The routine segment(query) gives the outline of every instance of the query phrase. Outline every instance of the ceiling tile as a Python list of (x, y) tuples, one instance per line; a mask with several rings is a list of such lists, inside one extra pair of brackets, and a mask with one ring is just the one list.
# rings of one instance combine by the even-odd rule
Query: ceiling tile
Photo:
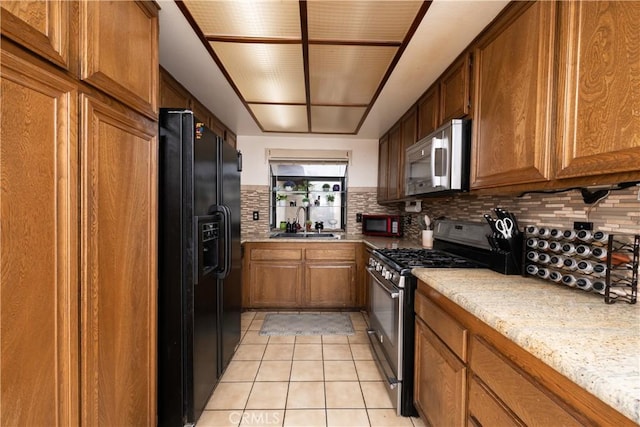
[(264, 131), (271, 132), (308, 132), (350, 134), (356, 133), (364, 116), (370, 109), (386, 80), (388, 71), (395, 65), (416, 22), (425, 14), (429, 3), (416, 0), (364, 0), (185, 0), (177, 3), (194, 27), (201, 40), (206, 41), (214, 57), (233, 87)]
[(311, 132), (326, 133), (351, 134), (356, 132), (358, 125), (366, 110), (366, 107), (345, 107), (323, 106), (311, 106)]
[(217, 1), (208, 0), (203, 1), (185, 0), (184, 3), (202, 31), (205, 36), (221, 36), (245, 38), (250, 37), (266, 38), (301, 39), (300, 18), (300, 9), (297, 1)]
[(306, 103), (306, 97), (303, 58), (301, 45), (297, 44), (236, 43), (220, 42), (211, 42), (211, 46), (229, 74), (242, 96), (248, 103), (257, 102), (286, 103)]
[(307, 1), (308, 27), (309, 40), (339, 40), (362, 41), (389, 41), (402, 42), (422, 5), (422, 1)]
[(307, 109), (305, 105), (283, 105), (261, 104), (248, 104), (249, 107), (256, 118), (261, 125), (264, 131), (271, 132), (308, 132)]
[(309, 45), (309, 59), (311, 98), (311, 104), (335, 104), (360, 105), (370, 103), (398, 48), (394, 47), (370, 46), (323, 45)]

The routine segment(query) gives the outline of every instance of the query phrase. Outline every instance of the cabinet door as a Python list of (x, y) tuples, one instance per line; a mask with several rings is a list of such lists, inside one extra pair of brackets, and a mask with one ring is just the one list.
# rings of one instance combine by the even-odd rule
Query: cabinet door
[(439, 105), (440, 101), (440, 88), (439, 84), (435, 84), (431, 88), (427, 90), (423, 96), (418, 102), (418, 132), (417, 141), (428, 135), (436, 129), (440, 123), (440, 109)]
[(405, 194), (405, 159), (406, 149), (412, 145), (417, 141), (417, 110), (414, 106), (402, 119), (402, 129), (401, 133), (402, 141), (401, 147), (399, 155), (400, 156), (399, 167), (399, 197), (402, 198)]
[(302, 284), (302, 263), (290, 261), (285, 263), (274, 261), (261, 262), (253, 260), (250, 264), (249, 295), (249, 303), (250, 307), (261, 308), (259, 307), (272, 308), (291, 308), (300, 306), (301, 298), (300, 291)]
[(225, 141), (230, 145), (235, 148), (237, 148), (237, 139), (236, 134), (235, 134), (231, 131), (227, 129), (225, 129)]
[(469, 419), (472, 425), (489, 427), (493, 426), (516, 427), (525, 425), (518, 420), (506, 409), (476, 377), (471, 377), (469, 384), (468, 400), (469, 412)]
[(452, 119), (461, 118), (465, 117), (469, 113), (470, 107), (470, 54), (466, 53), (453, 63), (440, 80), (440, 87), (441, 98), (440, 102), (441, 110), (441, 124)]
[(464, 426), (466, 417), (465, 412), (466, 374), (467, 370), (465, 366), (439, 339), (420, 319), (416, 317), (415, 346), (414, 400), (420, 415), (427, 420), (427, 425), (438, 426)]
[(499, 24), (477, 43), (474, 56), (475, 85), (475, 101), (473, 127), (474, 138), (473, 157), (471, 171), (471, 187), (479, 188), (550, 180), (551, 131), (553, 50), (555, 31), (555, 16), (556, 2), (540, 2), (531, 3), (515, 3)]
[(486, 344), (484, 340), (474, 337), (471, 341), (471, 349), (470, 368), (495, 395), (521, 420), (527, 425), (545, 425), (572, 426), (577, 427), (585, 424), (585, 420), (575, 418), (568, 408), (548, 391), (528, 378), (526, 374), (510, 362), (494, 348)]
[(339, 308), (347, 308), (356, 306), (356, 262), (344, 263), (335, 261), (328, 263), (308, 263), (305, 265), (304, 298), (304, 306), (318, 308), (324, 307)]
[(0, 334), (0, 392), (1, 424), (44, 426), (78, 425), (78, 308), (77, 154), (77, 93), (74, 85), (43, 68), (38, 69), (5, 51), (3, 46), (1, 57), (0, 174), (2, 189), (0, 200)]
[(388, 187), (387, 200), (397, 200), (400, 196), (399, 192), (400, 182), (400, 162), (402, 151), (402, 127), (400, 122), (389, 132), (389, 144), (388, 167)]
[(82, 132), (82, 219), (81, 292), (82, 298), (81, 357), (82, 425), (155, 425), (156, 409), (156, 379), (157, 223), (157, 124), (118, 105), (109, 105), (83, 94), (81, 100), (83, 121)]
[(167, 71), (160, 67), (160, 101), (159, 106), (166, 108), (183, 108), (185, 109), (190, 108), (189, 101), (190, 103), (190, 95)]
[(157, 109), (158, 76), (159, 72), (158, 57), (158, 22), (156, 6), (152, 2), (120, 1), (112, 2), (85, 0), (81, 2), (80, 37), (82, 50), (82, 79), (102, 90), (151, 118), (155, 118)]
[(66, 69), (71, 69), (71, 42), (69, 30), (72, 17), (73, 3), (66, 0), (33, 1), (19, 0), (4, 0), (0, 2), (1, 13), (0, 18), (2, 34), (48, 60)]
[(378, 171), (377, 196), (377, 201), (382, 202), (388, 200), (388, 178), (389, 156), (389, 137), (387, 133), (380, 139), (379, 146)]
[(560, 2), (560, 47), (558, 121), (558, 178), (636, 171), (640, 164), (640, 46), (638, 23), (640, 19), (640, 3), (623, 1), (613, 2), (579, 2)]

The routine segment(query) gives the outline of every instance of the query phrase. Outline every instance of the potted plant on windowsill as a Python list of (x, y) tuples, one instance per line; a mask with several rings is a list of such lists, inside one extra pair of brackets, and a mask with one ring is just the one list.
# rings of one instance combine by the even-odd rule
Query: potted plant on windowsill
[(332, 188), (331, 187), (328, 183), (324, 183), (322, 187), (323, 191), (328, 191)]
[(326, 196), (327, 204), (328, 206), (332, 206), (334, 202), (335, 198), (336, 197), (332, 194), (330, 194)]
[(303, 197), (302, 200), (302, 206), (304, 207), (308, 207), (310, 202), (310, 199), (307, 197)]
[(286, 201), (288, 196), (285, 194), (277, 194), (276, 197), (277, 205), (280, 206), (286, 206)]

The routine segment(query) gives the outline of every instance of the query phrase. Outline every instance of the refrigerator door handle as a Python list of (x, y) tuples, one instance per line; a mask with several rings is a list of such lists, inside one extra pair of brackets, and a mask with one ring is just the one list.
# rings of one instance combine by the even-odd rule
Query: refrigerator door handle
[(224, 279), (229, 275), (231, 268), (232, 244), (231, 240), (232, 236), (231, 229), (231, 212), (229, 208), (224, 205), (220, 206), (222, 212), (224, 225), (223, 224), (224, 234), (224, 253), (223, 270), (218, 273), (218, 279)]
[(229, 274), (231, 267), (231, 213), (228, 207), (224, 205), (213, 205), (209, 207), (209, 213), (220, 213), (222, 218), (223, 240), (223, 259), (219, 268), (216, 272), (216, 277), (219, 279), (225, 279)]

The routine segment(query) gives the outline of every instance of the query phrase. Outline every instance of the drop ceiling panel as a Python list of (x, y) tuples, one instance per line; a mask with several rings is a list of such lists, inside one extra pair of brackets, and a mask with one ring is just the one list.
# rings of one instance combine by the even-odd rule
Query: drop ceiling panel
[(370, 103), (385, 73), (397, 51), (397, 47), (332, 45), (309, 45), (309, 68), (311, 95), (311, 104), (320, 104), (365, 105)]
[(249, 103), (256, 102), (285, 103), (305, 103), (306, 99), (304, 69), (301, 45), (297, 44), (236, 43), (220, 42), (212, 42), (210, 44), (245, 100)]
[(264, 131), (271, 132), (308, 132), (307, 109), (305, 105), (283, 105), (261, 104), (248, 104), (257, 121), (261, 124)]
[(364, 116), (371, 108), (410, 37), (429, 6), (429, 2), (409, 0), (397, 1), (370, 0), (364, 1), (340, 0), (186, 0), (176, 2), (205, 44), (238, 95), (250, 111), (262, 130), (268, 132), (312, 132), (346, 134), (357, 133)]
[(205, 36), (276, 38), (301, 40), (299, 5), (297, 1), (215, 1), (209, 0), (201, 1), (185, 0), (185, 4)]
[(307, 1), (307, 7), (309, 40), (317, 40), (382, 41), (402, 42), (418, 12), (422, 5), (422, 1)]
[(355, 133), (359, 123), (366, 111), (366, 107), (340, 107), (318, 106), (311, 106), (311, 132), (344, 134)]

